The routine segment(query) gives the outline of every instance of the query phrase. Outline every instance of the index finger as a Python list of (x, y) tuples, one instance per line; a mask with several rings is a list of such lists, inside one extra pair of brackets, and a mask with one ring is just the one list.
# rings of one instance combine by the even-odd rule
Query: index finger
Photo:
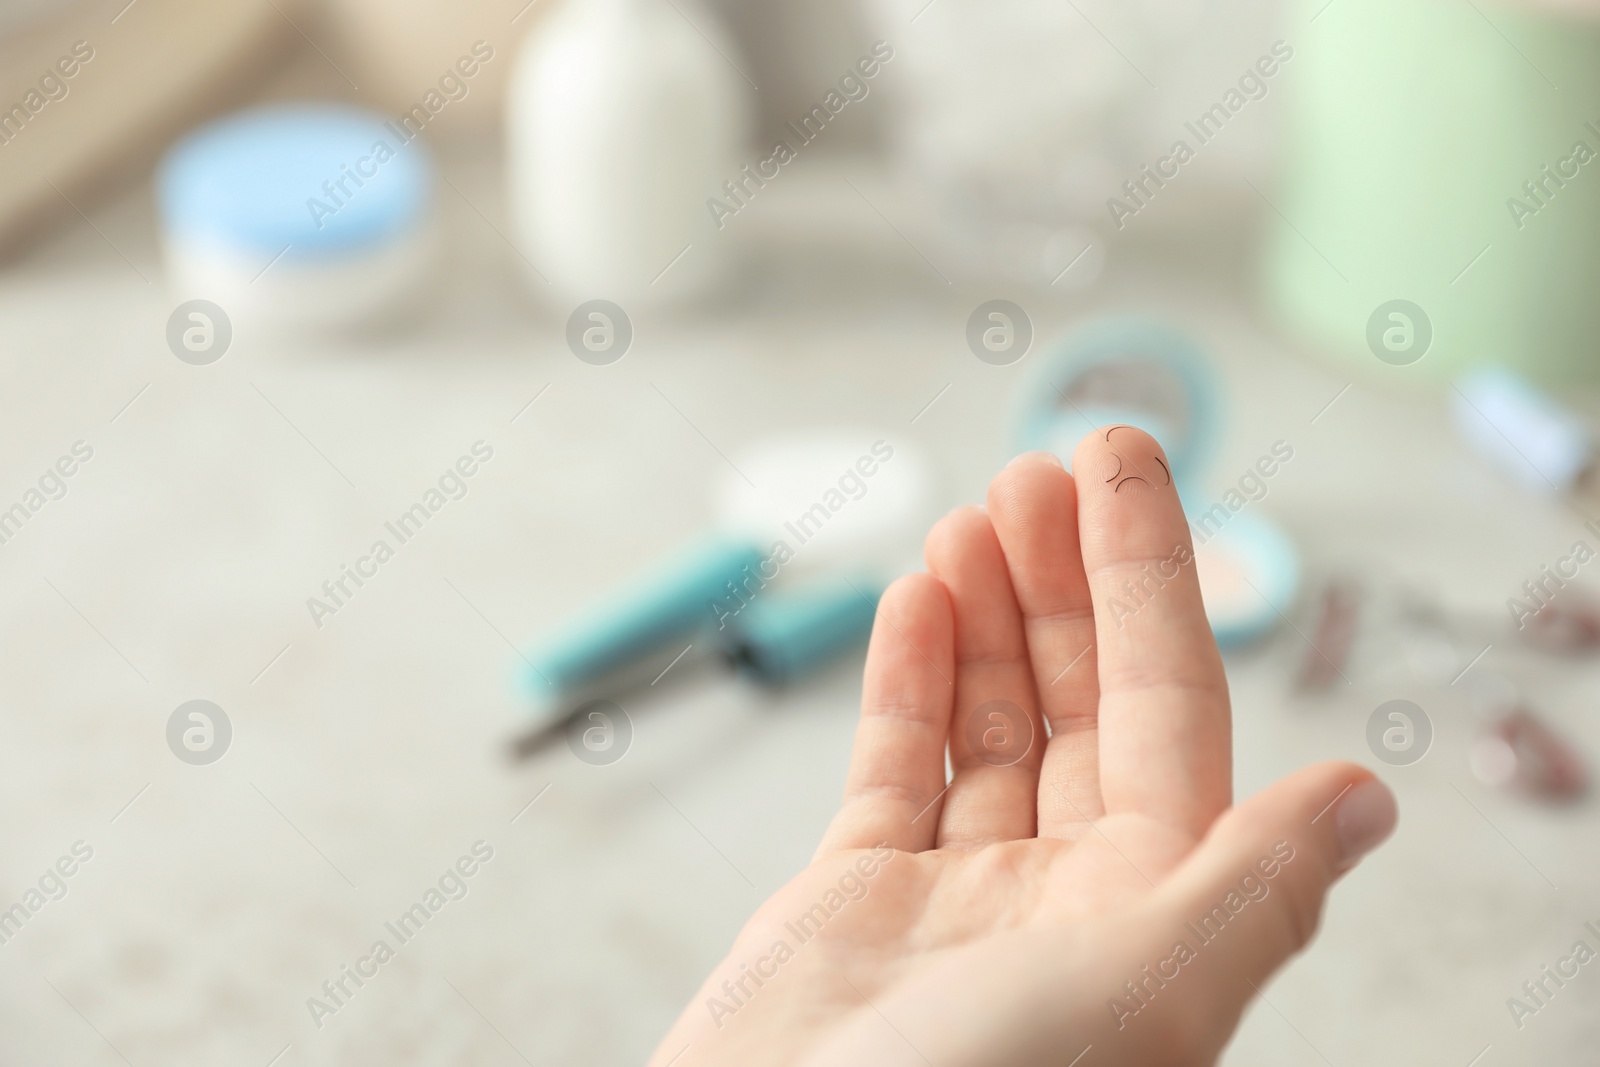
[(1201, 836), (1231, 801), (1231, 719), (1226, 681), (1216, 643), (1206, 617), (1194, 565), (1190, 534), (1164, 452), (1149, 434), (1130, 426), (1096, 429), (1074, 451), (1080, 542), (1095, 615), (1100, 701), (1100, 774), (1105, 813), (1138, 812)]

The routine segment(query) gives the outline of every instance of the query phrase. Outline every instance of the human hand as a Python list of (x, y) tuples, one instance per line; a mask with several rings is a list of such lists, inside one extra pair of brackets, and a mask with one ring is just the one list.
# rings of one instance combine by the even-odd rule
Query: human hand
[(761, 906), (656, 1051), (652, 1067), (728, 1064), (986, 1065), (1200, 1064), (1213, 1063), (1260, 984), (1311, 939), (1329, 885), (1394, 828), (1394, 797), (1363, 768), (1332, 761), (1306, 768), (1232, 808), (1231, 729), (1226, 677), (1201, 602), (1186, 523), (1161, 448), (1142, 430), (1114, 427), (1093, 432), (1076, 450), (1073, 477), (1048, 453), (1019, 456), (991, 482), (987, 510), (959, 508), (934, 527), (925, 548), (929, 573), (903, 576), (883, 596), (867, 659), (862, 710), (843, 802), (810, 867)]

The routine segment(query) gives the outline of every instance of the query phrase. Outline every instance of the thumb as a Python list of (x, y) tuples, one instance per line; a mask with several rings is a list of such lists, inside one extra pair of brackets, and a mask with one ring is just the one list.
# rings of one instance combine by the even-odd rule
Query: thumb
[(1327, 762), (1301, 770), (1224, 813), (1193, 852), (1161, 888), (1155, 903), (1181, 931), (1181, 940), (1192, 949), (1185, 958), (1214, 979), (1187, 986), (1198, 995), (1191, 1018), (1223, 1043), (1231, 1034), (1245, 1006), (1278, 968), (1307, 945), (1317, 929), (1326, 895), (1334, 882), (1393, 832), (1398, 812), (1393, 794), (1368, 771), (1349, 763)]

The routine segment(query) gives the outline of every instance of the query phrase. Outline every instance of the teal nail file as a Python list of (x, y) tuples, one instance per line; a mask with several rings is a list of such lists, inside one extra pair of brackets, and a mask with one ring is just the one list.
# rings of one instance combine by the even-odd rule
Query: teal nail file
[(717, 617), (713, 605), (728, 598), (729, 583), (739, 584), (747, 572), (757, 570), (765, 556), (757, 546), (741, 539), (719, 538), (700, 542), (632, 580), (620, 592), (561, 627), (526, 657), (525, 680), (537, 717), (548, 722), (556, 720), (583, 700), (609, 689), (621, 691), (660, 661), (661, 667), (714, 626)]
[(834, 658), (861, 646), (870, 635), (882, 586), (872, 581), (834, 577), (815, 580), (796, 590), (758, 595), (730, 620), (722, 635), (729, 655), (741, 670), (767, 684), (789, 683), (821, 667)]

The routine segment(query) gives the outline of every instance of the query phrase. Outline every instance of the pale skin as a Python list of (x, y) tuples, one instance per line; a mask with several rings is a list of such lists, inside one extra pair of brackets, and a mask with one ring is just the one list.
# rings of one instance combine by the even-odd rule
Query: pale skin
[[(650, 1065), (971, 1066), (1182, 1065), (1214, 1063), (1258, 989), (1313, 937), (1329, 887), (1394, 829), (1393, 795), (1360, 766), (1332, 761), (1308, 767), (1234, 806), (1230, 705), (1221, 660), (1204, 614), (1185, 520), (1158, 444), (1140, 430), (1118, 426), (1094, 431), (1076, 449), (1071, 475), (1048, 453), (1021, 455), (991, 482), (985, 508), (960, 508), (935, 525), (926, 542), (927, 573), (903, 576), (883, 596), (867, 659), (862, 710), (842, 804), (810, 866), (760, 907), (655, 1052)], [(993, 718), (997, 700), (1018, 712)]]

